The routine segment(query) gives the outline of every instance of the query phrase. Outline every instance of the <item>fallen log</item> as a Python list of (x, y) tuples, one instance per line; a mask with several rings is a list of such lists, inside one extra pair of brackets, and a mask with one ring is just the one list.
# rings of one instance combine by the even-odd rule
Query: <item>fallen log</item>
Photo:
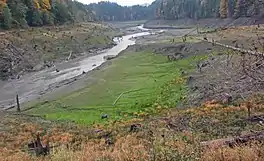
[(212, 149), (221, 148), (219, 147), (227, 146), (232, 148), (236, 146), (245, 144), (251, 141), (264, 141), (264, 131), (260, 131), (262, 132), (258, 132), (250, 134), (243, 135), (236, 137), (223, 139), (219, 139), (210, 141), (201, 142), (200, 144), (203, 148), (204, 147)]
[(226, 48), (231, 49), (235, 51), (237, 51), (241, 53), (244, 53), (257, 56), (264, 56), (264, 53), (257, 51), (243, 49), (238, 47), (224, 44), (217, 42), (213, 40), (209, 40), (207, 37), (207, 39), (197, 38), (203, 41), (205, 41), (209, 43), (212, 43), (214, 45), (218, 45)]

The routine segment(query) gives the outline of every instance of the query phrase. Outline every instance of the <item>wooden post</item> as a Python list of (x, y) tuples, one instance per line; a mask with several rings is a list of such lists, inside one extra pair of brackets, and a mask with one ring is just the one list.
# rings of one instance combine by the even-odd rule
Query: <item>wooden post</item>
[(251, 102), (247, 102), (246, 104), (248, 117), (249, 119), (251, 116), (251, 109), (252, 105)]
[(21, 110), (20, 111), (20, 106), (18, 94), (16, 96), (17, 107), (17, 111), (20, 112)]

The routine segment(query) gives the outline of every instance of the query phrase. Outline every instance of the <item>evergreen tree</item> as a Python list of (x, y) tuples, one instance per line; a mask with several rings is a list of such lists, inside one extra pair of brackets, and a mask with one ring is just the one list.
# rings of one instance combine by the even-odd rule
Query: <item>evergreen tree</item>
[(6, 4), (5, 7), (3, 9), (3, 21), (2, 25), (3, 23), (3, 28), (6, 29), (10, 29), (11, 28), (12, 18), (10, 10)]
[(32, 26), (39, 26), (43, 25), (42, 16), (41, 18), (41, 13), (38, 9), (34, 9), (32, 15)]
[(18, 27), (25, 27), (27, 26), (26, 15), (28, 9), (24, 2), (21, 0), (11, 0), (7, 1), (7, 4), (10, 10), (11, 10), (13, 21), (17, 28)]
[(54, 23), (54, 18), (52, 14), (50, 12), (44, 11), (42, 14), (42, 20), (44, 25), (53, 25)]
[(25, 3), (28, 9), (26, 13), (26, 20), (28, 25), (31, 26), (32, 26), (33, 20), (32, 21), (34, 10), (38, 8), (35, 8), (36, 3), (34, 2), (32, 1), (34, 0), (25, 0)]
[(55, 1), (54, 5), (51, 10), (54, 15), (55, 19), (55, 23), (58, 24), (63, 24), (68, 21), (72, 21), (71, 22), (73, 21), (71, 14), (68, 11), (67, 7), (63, 4), (56, 2)]

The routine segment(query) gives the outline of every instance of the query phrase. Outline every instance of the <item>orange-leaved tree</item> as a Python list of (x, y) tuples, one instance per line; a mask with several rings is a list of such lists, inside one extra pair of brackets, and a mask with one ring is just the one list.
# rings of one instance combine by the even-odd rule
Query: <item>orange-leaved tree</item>
[(33, 4), (35, 9), (40, 9), (40, 5), (38, 0), (33, 0)]
[(0, 14), (1, 12), (6, 5), (6, 0), (0, 0)]
[(222, 18), (226, 18), (227, 16), (227, 0), (221, 0), (220, 3), (220, 10), (219, 11), (221, 19)]
[(42, 9), (42, 10), (46, 11), (51, 9), (50, 1), (48, 0), (41, 0), (40, 5)]

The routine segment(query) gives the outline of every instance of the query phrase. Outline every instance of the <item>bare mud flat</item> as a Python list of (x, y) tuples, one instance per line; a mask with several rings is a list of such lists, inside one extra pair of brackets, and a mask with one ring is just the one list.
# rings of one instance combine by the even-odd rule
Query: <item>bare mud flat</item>
[(205, 28), (217, 28), (222, 27), (241, 26), (250, 25), (261, 24), (263, 23), (263, 19), (253, 18), (242, 17), (240, 18), (234, 19), (230, 18), (224, 19), (218, 19), (216, 18), (212, 19), (212, 18), (197, 20), (190, 19), (170, 20), (152, 20), (145, 23), (144, 27), (154, 29), (165, 29), (163, 28), (172, 29), (180, 29), (197, 27), (197, 26)]

